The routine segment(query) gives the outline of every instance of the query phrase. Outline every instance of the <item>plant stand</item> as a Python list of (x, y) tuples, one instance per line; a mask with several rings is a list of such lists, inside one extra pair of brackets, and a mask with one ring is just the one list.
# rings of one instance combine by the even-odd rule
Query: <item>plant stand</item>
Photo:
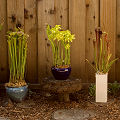
[(82, 86), (81, 84), (81, 80), (79, 79), (75, 79), (61, 80), (56, 80), (50, 79), (52, 80), (45, 80), (42, 86), (42, 89), (47, 92), (52, 93), (57, 93), (58, 95), (58, 97), (59, 101), (68, 102), (70, 101), (69, 95), (70, 93), (74, 93), (81, 90)]

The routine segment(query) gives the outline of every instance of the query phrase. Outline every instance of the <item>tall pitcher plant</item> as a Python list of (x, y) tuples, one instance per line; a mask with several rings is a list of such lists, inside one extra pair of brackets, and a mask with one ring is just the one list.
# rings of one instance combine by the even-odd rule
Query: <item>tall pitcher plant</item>
[[(103, 32), (99, 29), (101, 28), (96, 28), (98, 29), (95, 29), (96, 38), (93, 42), (94, 48), (94, 54), (95, 66), (94, 66), (91, 64), (90, 64), (96, 72), (96, 73), (100, 74), (104, 74), (108, 73), (113, 63), (115, 63), (116, 59), (117, 60), (119, 59), (117, 58), (113, 60), (110, 60), (112, 56), (110, 49), (110, 40), (108, 40), (108, 34), (105, 32)], [(90, 63), (87, 59), (85, 59), (89, 62), (87, 63)]]
[(47, 28), (47, 32), (48, 38), (50, 41), (52, 47), (53, 57), (53, 66), (56, 67), (69, 67), (70, 65), (70, 45), (73, 40), (74, 38), (75, 40), (75, 36), (74, 34), (73, 36), (69, 30), (63, 31), (61, 29), (60, 25), (56, 25), (55, 27), (51, 28), (50, 27), (48, 24)]
[(26, 85), (26, 83), (24, 79), (25, 69), (26, 60), (27, 52), (27, 41), (28, 35), (23, 32), (25, 31), (21, 30), (23, 29), (17, 28), (16, 27), (15, 32), (13, 32), (9, 31), (7, 36), (8, 38), (8, 42), (9, 58), (9, 62), (10, 76), (9, 83), (6, 84), (7, 86), (18, 87)]

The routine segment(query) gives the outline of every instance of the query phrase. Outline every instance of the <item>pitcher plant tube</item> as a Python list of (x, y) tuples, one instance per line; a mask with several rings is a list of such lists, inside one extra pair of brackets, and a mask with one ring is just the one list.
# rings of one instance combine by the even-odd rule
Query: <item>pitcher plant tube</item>
[(110, 60), (112, 56), (111, 52), (110, 51), (110, 40), (108, 40), (108, 33), (104, 32), (102, 32), (100, 28), (96, 28), (98, 29), (95, 29), (96, 38), (93, 42), (94, 50), (94, 54), (95, 66), (90, 63), (89, 60), (86, 59), (86, 60), (93, 68), (96, 72), (96, 73), (100, 74), (104, 74), (108, 73), (110, 69), (114, 62), (118, 60), (118, 58), (114, 59), (115, 60)]
[(25, 68), (27, 53), (27, 41), (28, 35), (23, 32), (25, 31), (21, 30), (23, 29), (17, 28), (16, 27), (15, 32), (9, 31), (7, 36), (8, 38), (8, 42), (9, 58), (9, 64), (10, 76), (9, 83), (6, 83), (6, 86), (11, 87), (18, 87), (25, 86), (26, 84), (24, 76), (25, 72)]
[(48, 38), (50, 41), (52, 47), (53, 57), (53, 66), (56, 67), (60, 68), (62, 67), (66, 68), (64, 67), (69, 67), (70, 65), (70, 47), (73, 40), (74, 38), (75, 40), (75, 35), (71, 34), (72, 33), (68, 30), (63, 31), (61, 30), (61, 26), (59, 25), (54, 26), (56, 27), (50, 28), (49, 24), (47, 27), (47, 34)]

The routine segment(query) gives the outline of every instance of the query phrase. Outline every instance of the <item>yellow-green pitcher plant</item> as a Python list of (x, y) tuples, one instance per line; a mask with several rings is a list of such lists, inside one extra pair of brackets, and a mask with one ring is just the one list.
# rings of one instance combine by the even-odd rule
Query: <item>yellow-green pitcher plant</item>
[(7, 36), (8, 38), (8, 44), (9, 58), (9, 62), (10, 76), (9, 83), (5, 84), (8, 86), (16, 87), (17, 86), (19, 87), (24, 85), (26, 84), (24, 79), (25, 67), (26, 62), (27, 50), (27, 41), (28, 35), (23, 32), (25, 31), (21, 30), (23, 29), (17, 28), (16, 27), (15, 32), (9, 31)]
[(50, 28), (49, 24), (47, 27), (47, 34), (48, 38), (50, 41), (52, 47), (53, 57), (53, 66), (57, 67), (61, 67), (70, 66), (70, 49), (71, 43), (73, 40), (74, 38), (75, 40), (75, 35), (71, 34), (72, 33), (68, 30), (63, 31), (61, 30), (61, 26), (59, 25), (54, 26), (56, 27)]

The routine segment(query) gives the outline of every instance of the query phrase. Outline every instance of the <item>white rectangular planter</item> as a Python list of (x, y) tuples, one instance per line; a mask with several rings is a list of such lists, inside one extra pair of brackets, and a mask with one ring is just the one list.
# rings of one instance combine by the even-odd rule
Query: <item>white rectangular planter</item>
[(107, 102), (107, 94), (108, 80), (108, 73), (104, 74), (101, 74), (103, 75), (97, 74), (96, 75), (96, 102)]

